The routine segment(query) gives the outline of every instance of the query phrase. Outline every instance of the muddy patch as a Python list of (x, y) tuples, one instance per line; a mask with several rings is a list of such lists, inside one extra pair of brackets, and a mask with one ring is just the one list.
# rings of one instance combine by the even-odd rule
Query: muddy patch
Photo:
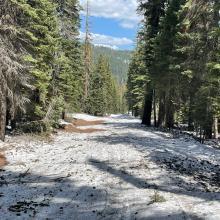
[(105, 121), (103, 120), (87, 121), (88, 120), (78, 119), (74, 119), (72, 122), (73, 125), (77, 127), (82, 126), (90, 126), (104, 124)]
[(103, 129), (89, 128), (85, 129), (81, 129), (75, 126), (70, 124), (71, 125), (66, 125), (64, 129), (66, 132), (81, 133), (92, 133), (102, 131), (106, 131)]
[(8, 164), (8, 163), (5, 156), (4, 157), (3, 153), (0, 152), (0, 168), (1, 168)]
[[(63, 126), (62, 128), (64, 131), (72, 133), (92, 133), (97, 132), (104, 131), (106, 130), (102, 129), (91, 127), (91, 128), (86, 126), (91, 126), (100, 125), (104, 123), (106, 121), (101, 120), (87, 121), (88, 120), (78, 119), (74, 119), (70, 120), (64, 120), (68, 123)], [(88, 127), (82, 129), (81, 127)]]

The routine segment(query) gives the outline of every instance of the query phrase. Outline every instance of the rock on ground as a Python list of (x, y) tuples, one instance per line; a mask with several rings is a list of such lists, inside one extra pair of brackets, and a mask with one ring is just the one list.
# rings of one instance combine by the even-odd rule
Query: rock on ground
[[(140, 121), (128, 116), (114, 115), (110, 117), (100, 118), (106, 123), (89, 127), (99, 130), (94, 133), (68, 133), (60, 131), (50, 139), (42, 139), (32, 136), (26, 136), (8, 137), (6, 143), (0, 143), (0, 150), (4, 148), (8, 164), (0, 170), (0, 220), (28, 219), (87, 220), (97, 220), (101, 219), (112, 220), (154, 220), (172, 220), (199, 219), (216, 220), (220, 219), (220, 151), (209, 146), (203, 145), (189, 138), (173, 138), (170, 134), (148, 129), (140, 125)], [(78, 114), (74, 116), (84, 120), (95, 120), (96, 118), (82, 114)]]

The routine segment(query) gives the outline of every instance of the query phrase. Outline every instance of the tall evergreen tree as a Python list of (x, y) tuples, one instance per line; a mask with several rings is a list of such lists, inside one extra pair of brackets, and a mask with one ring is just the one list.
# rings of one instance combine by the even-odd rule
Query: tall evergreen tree
[(212, 138), (213, 125), (214, 119), (218, 117), (219, 111), (218, 107), (219, 87), (219, 70), (216, 65), (219, 61), (219, 30), (219, 6), (218, 1), (210, 1), (204, 2), (200, 0), (190, 0), (192, 1), (187, 1), (181, 13), (183, 19), (181, 25), (182, 25), (181, 40), (182, 38), (181, 50), (187, 57), (182, 64), (184, 68), (184, 73), (189, 77), (189, 112), (188, 110), (189, 118), (189, 125), (190, 129), (198, 128), (199, 127), (201, 131), (204, 131), (204, 136), (208, 138)]
[(91, 40), (89, 18), (89, 1), (87, 0), (86, 5), (86, 21), (85, 34), (84, 51), (84, 111), (86, 112), (88, 111), (87, 106), (88, 99), (89, 93), (90, 83), (90, 79), (92, 68), (92, 49)]
[[(144, 39), (146, 47), (145, 48), (145, 60), (147, 69), (150, 76), (154, 76), (154, 68), (155, 60), (154, 62), (155, 55), (154, 51), (155, 39), (159, 31), (159, 24), (161, 16), (164, 14), (165, 0), (156, 1), (152, 0), (148, 0), (150, 1), (140, 1), (139, 11), (144, 15), (144, 20), (145, 32)], [(146, 88), (145, 101), (143, 114), (142, 123), (148, 126), (151, 126), (152, 106), (153, 105), (154, 87), (153, 83), (151, 80), (147, 83)]]
[(81, 46), (78, 38), (79, 32), (79, 10), (80, 10), (78, 1), (74, 0), (67, 0), (65, 1), (58, 1), (57, 4), (58, 5), (57, 10), (58, 14), (59, 34), (61, 38), (61, 43), (59, 51), (58, 68), (58, 72), (56, 77), (59, 89), (60, 96), (62, 96), (64, 100), (64, 109), (71, 111), (79, 111), (83, 108), (81, 101), (83, 94), (83, 74), (82, 51), (82, 46)]
[(110, 70), (109, 64), (106, 58), (102, 56), (100, 56), (93, 72), (91, 76), (89, 91), (90, 91), (88, 99), (87, 108), (89, 113), (95, 115), (104, 115), (108, 113), (108, 114), (115, 113), (118, 111), (119, 107), (119, 99), (116, 97), (118, 96), (117, 91), (117, 85), (115, 79), (114, 79)]
[[(35, 88), (31, 96), (31, 104), (29, 107), (29, 113), (34, 120), (43, 119), (51, 108), (51, 104), (52, 98), (56, 93), (56, 83), (55, 79), (57, 62), (57, 52), (59, 47), (59, 43), (58, 26), (56, 12), (56, 5), (48, 0), (34, 0), (26, 2), (27, 8), (33, 8), (34, 13), (28, 15), (28, 20), (25, 22), (26, 26), (25, 28), (33, 35), (35, 39), (30, 46), (31, 56), (27, 56), (26, 60), (32, 63), (32, 67), (30, 68), (30, 72), (33, 77), (32, 82)], [(25, 13), (29, 13), (28, 9)]]
[(144, 58), (145, 58), (144, 43), (142, 39), (143, 35), (143, 31), (140, 31), (137, 38), (137, 47), (133, 55), (131, 62), (129, 66), (128, 74), (127, 91), (127, 97), (129, 110), (132, 111), (132, 115), (137, 116), (142, 116), (142, 112), (144, 101), (144, 97), (147, 81), (148, 83), (149, 78), (148, 76)]
[(88, 106), (87, 108), (90, 114), (96, 115), (103, 115), (106, 113), (107, 109), (107, 96), (106, 83), (106, 79), (108, 68), (106, 61), (103, 56), (100, 56), (100, 57), (96, 66), (91, 76), (91, 78), (89, 90), (90, 91), (88, 99)]
[(24, 106), (27, 101), (26, 94), (25, 90), (28, 90), (28, 75), (25, 67), (27, 66), (22, 58), (27, 52), (30, 43), (35, 39), (32, 33), (25, 29), (25, 25), (24, 21), (26, 20), (28, 15), (27, 10), (31, 14), (35, 13), (33, 9), (31, 8), (28, 9), (27, 5), (18, 1), (7, 1), (5, 0), (0, 2), (0, 140), (4, 140), (5, 133), (5, 129), (7, 118), (14, 119), (19, 108), (24, 110)]
[(179, 21), (178, 16), (178, 12), (184, 2), (183, 0), (173, 0), (168, 3), (164, 16), (161, 20), (160, 25), (160, 30), (155, 40), (155, 56), (154, 75), (152, 75), (153, 81), (156, 88), (157, 93), (159, 101), (159, 106), (158, 121), (157, 126), (164, 125), (169, 128), (174, 126), (174, 115), (177, 108), (178, 100), (177, 94), (179, 94), (178, 87), (180, 80), (180, 72), (176, 68), (175, 61), (176, 63), (175, 57), (177, 56), (175, 48), (176, 40), (177, 42), (176, 36), (178, 29), (178, 25)]

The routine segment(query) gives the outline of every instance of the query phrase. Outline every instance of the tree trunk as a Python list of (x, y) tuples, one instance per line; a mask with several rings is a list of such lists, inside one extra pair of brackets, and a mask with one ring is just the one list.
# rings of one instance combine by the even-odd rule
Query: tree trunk
[(12, 119), (11, 122), (11, 129), (12, 131), (16, 129), (16, 124), (17, 126), (16, 121), (16, 119)]
[(213, 123), (209, 123), (209, 125), (207, 122), (207, 126), (206, 124), (204, 131), (204, 135), (205, 139), (212, 139), (212, 130), (213, 132), (212, 127)]
[(139, 109), (136, 107), (134, 110), (134, 116), (137, 117), (139, 116)]
[(151, 86), (149, 86), (145, 97), (145, 102), (143, 115), (142, 120), (142, 124), (149, 126), (151, 126), (151, 116), (152, 112), (153, 96), (153, 89), (152, 91)]
[(4, 91), (1, 91), (0, 107), (0, 140), (4, 141), (5, 137), (6, 120), (7, 110), (7, 105), (6, 98), (4, 90), (4, 88), (0, 88), (1, 89)]
[(214, 139), (218, 139), (218, 119), (216, 116), (214, 119)]
[(66, 116), (65, 118), (66, 114), (65, 110), (63, 110), (62, 113), (62, 119), (65, 120)]
[(154, 88), (153, 93), (153, 101), (154, 115), (154, 127), (158, 126), (157, 125), (157, 120), (156, 107), (156, 91)]
[(171, 128), (175, 127), (174, 126), (174, 110), (173, 105), (170, 101), (169, 103), (171, 103), (167, 106), (166, 115), (166, 127)]
[(165, 96), (163, 93), (160, 98), (159, 105), (159, 109), (158, 118), (157, 127), (161, 127), (164, 126), (165, 114)]
[(168, 99), (166, 105), (166, 127), (171, 128), (175, 127), (174, 126), (174, 105), (173, 105), (171, 92), (170, 90), (168, 97)]
[(188, 120), (188, 130), (190, 131), (194, 131), (195, 127), (194, 127), (193, 112), (193, 105), (194, 101), (193, 101), (194, 99), (193, 94), (190, 94), (190, 98), (189, 103), (190, 101), (189, 105)]

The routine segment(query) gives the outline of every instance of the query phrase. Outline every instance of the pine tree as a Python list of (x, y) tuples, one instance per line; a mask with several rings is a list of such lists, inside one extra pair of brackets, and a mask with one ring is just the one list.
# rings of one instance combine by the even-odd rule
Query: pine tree
[(24, 111), (24, 107), (27, 100), (26, 91), (28, 91), (29, 85), (28, 81), (27, 64), (23, 59), (24, 54), (27, 53), (28, 48), (30, 43), (35, 39), (31, 32), (25, 29), (25, 25), (24, 21), (26, 20), (28, 15), (27, 8), (30, 15), (35, 13), (32, 8), (28, 8), (26, 4), (18, 1), (4, 1), (6, 0), (0, 2), (0, 80), (0, 140), (4, 140), (5, 132), (5, 127), (8, 119), (14, 120), (19, 109)]
[(27, 10), (26, 13), (29, 13), (29, 8), (33, 9), (34, 13), (28, 15), (28, 19), (26, 22), (26, 29), (33, 35), (35, 39), (30, 46), (31, 56), (27, 56), (26, 60), (32, 64), (30, 72), (33, 77), (32, 82), (35, 88), (31, 96), (31, 104), (28, 110), (32, 120), (37, 120), (45, 118), (49, 114), (51, 108), (52, 98), (54, 96), (57, 94), (56, 89), (56, 85), (57, 59), (57, 52), (59, 47), (59, 43), (58, 26), (56, 14), (56, 5), (48, 0), (33, 0), (26, 3)]
[(86, 9), (86, 25), (85, 29), (86, 29), (84, 47), (84, 111), (87, 112), (87, 105), (88, 99), (87, 101), (89, 94), (90, 83), (90, 79), (92, 68), (92, 50), (91, 39), (89, 21), (89, 1), (87, 0)]
[(189, 125), (190, 129), (199, 128), (206, 138), (211, 138), (212, 136), (214, 118), (218, 117), (218, 107), (219, 87), (219, 70), (215, 68), (216, 62), (218, 62), (218, 53), (219, 37), (217, 29), (219, 29), (219, 3), (216, 1), (205, 2), (198, 0), (186, 1), (186, 3), (181, 14), (182, 18), (183, 16), (181, 38), (182, 36), (182, 52), (188, 57), (182, 64), (184, 71), (183, 73), (187, 75), (189, 80), (189, 94), (190, 98), (189, 103)]
[(83, 94), (83, 74), (82, 51), (82, 47), (80, 43), (78, 37), (79, 33), (79, 5), (78, 1), (74, 0), (68, 0), (64, 1), (57, 1), (58, 6), (57, 9), (58, 14), (59, 34), (61, 38), (61, 46), (59, 50), (59, 60), (58, 58), (59, 74), (58, 72), (57, 77), (59, 92), (60, 96), (62, 96), (64, 100), (64, 111), (79, 111), (83, 108), (81, 101)]
[(140, 31), (137, 40), (137, 47), (133, 55), (131, 62), (129, 66), (128, 74), (127, 91), (128, 89), (127, 96), (129, 110), (132, 111), (132, 115), (137, 116), (142, 116), (142, 112), (144, 101), (144, 97), (146, 86), (147, 83), (149, 78), (147, 72), (146, 74), (146, 70), (145, 59), (144, 61), (145, 56), (144, 45), (142, 39), (143, 35), (143, 31)]
[(96, 115), (103, 115), (106, 113), (107, 109), (107, 97), (106, 82), (106, 78), (108, 67), (107, 65), (106, 67), (106, 62), (103, 56), (100, 56), (100, 57), (94, 71), (93, 72), (91, 76), (89, 91), (90, 91), (88, 99), (88, 106), (87, 108), (90, 114)]
[[(31, 98), (32, 102), (31, 106), (35, 107), (35, 114), (30, 117), (33, 119), (43, 119), (48, 120), (52, 119), (58, 118), (63, 108), (74, 111), (81, 109), (81, 105), (80, 100), (82, 96), (82, 68), (80, 47), (81, 47), (78, 39), (79, 19), (79, 9), (78, 2), (74, 0), (60, 1), (56, 1), (52, 2), (44, 0), (45, 1), (40, 1), (36, 4), (32, 3), (37, 14), (31, 22), (30, 30), (38, 40), (32, 44), (33, 55), (30, 59), (32, 66), (31, 72), (34, 77), (34, 82), (35, 90)], [(29, 112), (33, 111), (30, 106)], [(33, 101), (37, 104), (33, 106)], [(45, 18), (42, 20), (42, 15)], [(52, 116), (56, 114), (55, 118)]]
[(111, 73), (108, 61), (104, 56), (100, 56), (93, 72), (91, 75), (90, 85), (89, 90), (90, 91), (88, 99), (88, 104), (87, 108), (89, 113), (95, 115), (103, 115), (108, 114), (115, 113), (119, 111), (119, 104), (118, 93), (117, 89), (116, 82)]
[[(144, 15), (144, 23), (145, 31), (144, 35), (145, 47), (145, 60), (147, 69), (150, 76), (150, 77), (154, 75), (154, 64), (155, 64), (154, 60), (155, 56), (154, 51), (155, 38), (157, 35), (159, 31), (159, 23), (160, 19), (164, 14), (165, 0), (158, 1), (150, 0), (146, 2), (144, 2), (140, 1), (140, 4), (139, 8), (140, 12)], [(146, 88), (145, 101), (143, 114), (142, 123), (148, 126), (151, 126), (151, 122), (153, 99), (155, 91), (154, 90), (154, 86), (152, 81), (151, 80), (147, 83)]]
[(107, 96), (106, 111), (106, 113), (111, 114), (111, 113), (115, 113), (117, 112), (119, 107), (118, 106), (118, 102), (119, 102), (117, 98), (117, 88), (116, 81), (113, 77), (112, 72), (111, 72), (109, 63), (107, 59), (108, 58), (105, 58), (106, 66), (106, 75), (105, 79)]
[(117, 84), (116, 88), (117, 94), (118, 108), (116, 113), (121, 113), (123, 114), (128, 112), (128, 101), (126, 96), (128, 95), (126, 95), (128, 88), (127, 90), (127, 86), (124, 84)]
[(178, 70), (175, 64), (176, 60), (175, 57), (177, 56), (175, 48), (175, 44), (177, 40), (176, 37), (178, 29), (179, 18), (178, 17), (178, 12), (184, 2), (183, 0), (171, 0), (167, 6), (164, 17), (161, 19), (160, 26), (160, 30), (155, 40), (155, 56), (154, 75), (152, 76), (154, 84), (156, 88), (157, 94), (159, 101), (159, 109), (157, 126), (164, 125), (169, 128), (174, 127), (175, 113), (177, 109), (178, 99), (177, 95), (179, 94), (178, 87), (181, 78)]

